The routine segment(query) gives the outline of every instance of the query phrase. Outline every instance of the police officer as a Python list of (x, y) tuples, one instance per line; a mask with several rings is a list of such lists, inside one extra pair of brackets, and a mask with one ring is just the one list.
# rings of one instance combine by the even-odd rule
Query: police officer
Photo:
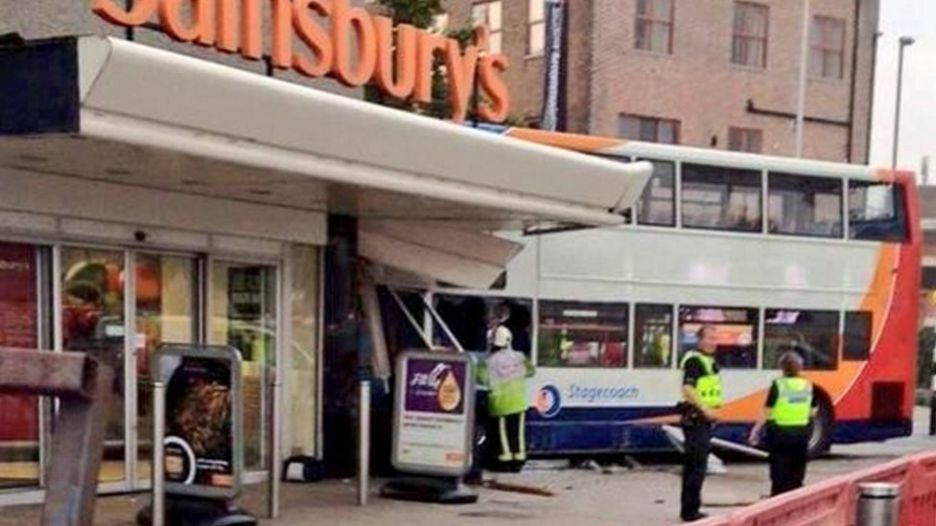
[(813, 387), (810, 381), (800, 376), (803, 366), (803, 360), (799, 353), (791, 350), (783, 353), (778, 361), (784, 376), (775, 380), (769, 390), (763, 414), (750, 432), (749, 441), (752, 445), (757, 445), (766, 422), (767, 431), (765, 440), (769, 455), (771, 494), (773, 496), (799, 488), (803, 485), (808, 458), (808, 444), (811, 431), (810, 423), (816, 401), (813, 395)]
[(488, 436), (497, 436), (499, 451), (497, 458), (499, 469), (505, 471), (520, 471), (526, 460), (525, 425), (525, 413), (528, 407), (526, 379), (534, 374), (533, 365), (523, 353), (513, 350), (512, 345), (512, 334), (505, 324), (509, 316), (509, 307), (502, 305), (497, 309), (494, 325), (489, 332), (489, 346), (492, 352), (485, 361), (479, 373), (479, 380), (488, 386), (488, 399), (487, 406), (493, 428)]
[(685, 523), (703, 519), (707, 516), (700, 512), (701, 502), (701, 492), (706, 472), (708, 456), (711, 448), (711, 439), (713, 425), (717, 418), (716, 411), (722, 405), (722, 389), (718, 366), (713, 358), (717, 350), (716, 328), (710, 325), (703, 325), (697, 332), (697, 348), (686, 353), (681, 364), (683, 372), (681, 415), (681, 423), (685, 439), (684, 444), (685, 455), (682, 474), (681, 505), (680, 517)]

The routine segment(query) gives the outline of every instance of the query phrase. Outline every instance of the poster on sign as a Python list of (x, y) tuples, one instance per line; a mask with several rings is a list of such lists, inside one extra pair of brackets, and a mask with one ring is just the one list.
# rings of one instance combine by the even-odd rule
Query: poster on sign
[(235, 349), (228, 347), (209, 347), (170, 345), (159, 349), (155, 355), (155, 369), (166, 384), (166, 424), (164, 444), (165, 485), (167, 494), (226, 499), (239, 495), (242, 465), (241, 409), (240, 392), (240, 355)]
[(467, 473), (471, 463), (471, 444), (474, 407), (474, 384), (471, 365), (467, 356), (458, 354), (417, 352), (402, 353), (397, 362), (393, 446), (392, 460), (394, 467), (401, 471), (417, 474), (458, 477)]

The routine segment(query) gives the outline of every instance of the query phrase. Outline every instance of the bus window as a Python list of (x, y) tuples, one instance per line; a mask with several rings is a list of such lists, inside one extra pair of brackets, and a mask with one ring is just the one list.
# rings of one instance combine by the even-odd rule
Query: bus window
[(798, 352), (803, 359), (805, 370), (832, 370), (837, 367), (838, 357), (838, 341), (839, 313), (835, 311), (816, 311), (773, 309), (766, 309), (765, 314), (765, 332), (764, 369), (779, 369), (778, 360), (783, 352), (790, 350)]
[(854, 361), (860, 361), (868, 359), (870, 352), (870, 348), (872, 325), (872, 313), (868, 311), (848, 311), (845, 315), (845, 317), (843, 360)]
[(625, 367), (627, 363), (628, 319), (628, 305), (624, 303), (607, 303), (541, 300), (539, 306), (538, 365), (549, 367)]
[[(531, 348), (532, 300), (518, 298), (507, 298), (446, 294), (437, 294), (435, 298), (435, 306), (439, 315), (462, 345), (468, 351), (487, 351), (487, 333), (490, 321), (494, 316), (495, 308), (506, 305), (509, 315), (505, 325), (511, 330), (513, 337), (512, 347), (529, 355)], [(433, 340), (436, 345), (451, 346), (443, 330), (438, 324), (434, 324)]]
[(694, 306), (682, 306), (679, 313), (680, 361), (687, 351), (695, 349), (698, 343), (697, 333), (704, 324), (715, 327), (718, 346), (715, 359), (721, 367), (730, 368), (752, 369), (757, 366), (757, 345), (759, 313), (757, 309), (748, 308)]
[(849, 237), (853, 239), (898, 242), (905, 242), (908, 238), (905, 207), (903, 194), (897, 186), (891, 184), (862, 181), (849, 181), (848, 207), (849, 211)]
[(762, 228), (762, 211), (761, 172), (756, 171), (683, 163), (682, 168), (682, 187), (681, 202), (683, 227), (748, 232), (760, 232)]
[(637, 205), (637, 224), (660, 226), (675, 226), (675, 163), (663, 161), (650, 161), (654, 164), (652, 176), (644, 190), (641, 198)]
[(768, 181), (769, 188), (768, 209), (769, 233), (837, 238), (842, 238), (842, 181), (828, 178), (810, 177), (777, 173), (770, 173)]
[(655, 304), (637, 304), (635, 312), (635, 350), (634, 363), (637, 368), (669, 368), (672, 364), (672, 343), (673, 311), (671, 306)]

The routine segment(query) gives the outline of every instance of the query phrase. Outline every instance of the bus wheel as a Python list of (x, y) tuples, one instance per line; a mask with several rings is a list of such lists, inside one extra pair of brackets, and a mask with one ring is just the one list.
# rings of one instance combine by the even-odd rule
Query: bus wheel
[(810, 436), (808, 453), (810, 458), (816, 458), (828, 452), (830, 447), (833, 424), (833, 419), (831, 405), (827, 398), (821, 395), (816, 398), (818, 402), (816, 414), (812, 421), (812, 427)]

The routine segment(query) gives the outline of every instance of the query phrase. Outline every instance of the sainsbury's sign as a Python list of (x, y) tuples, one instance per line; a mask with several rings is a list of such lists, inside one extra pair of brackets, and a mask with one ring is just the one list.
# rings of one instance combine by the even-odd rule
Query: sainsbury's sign
[(331, 76), (350, 88), (373, 82), (384, 93), (397, 99), (425, 103), (431, 102), (433, 66), (436, 56), (444, 60), (449, 103), (453, 120), (463, 122), (475, 88), (486, 103), (479, 105), (478, 112), (481, 119), (492, 122), (501, 122), (506, 119), (509, 109), (509, 95), (502, 76), (509, 64), (505, 55), (482, 53), (488, 46), (488, 32), (486, 28), (475, 29), (472, 45), (462, 48), (456, 40), (403, 24), (394, 27), (390, 18), (371, 14), (362, 8), (352, 8), (347, 0), (135, 0), (129, 8), (123, 0), (92, 0), (92, 11), (109, 22), (126, 27), (142, 26), (156, 17), (162, 30), (176, 40), (214, 48), (224, 53), (238, 53), (246, 59), (259, 60), (263, 57), (263, 5), (269, 2), (272, 15), (272, 28), (269, 37), (270, 58), (273, 68), (290, 69), (309, 77)]

